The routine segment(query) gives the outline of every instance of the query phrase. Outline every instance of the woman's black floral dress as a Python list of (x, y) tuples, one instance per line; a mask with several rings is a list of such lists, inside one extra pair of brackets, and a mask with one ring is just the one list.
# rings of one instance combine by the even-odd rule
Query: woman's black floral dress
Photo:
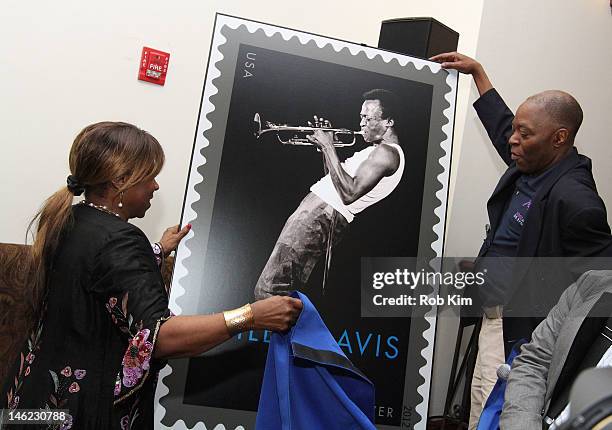
[(136, 227), (112, 215), (84, 205), (74, 205), (73, 210), (75, 222), (65, 233), (51, 267), (45, 307), (40, 321), (31, 334), (4, 387), (0, 408), (15, 409), (68, 409), (69, 415), (63, 424), (44, 426), (53, 429), (148, 429), (153, 427), (153, 403), (157, 374), (163, 363), (153, 359), (152, 354), (160, 325), (170, 317), (167, 293), (151, 247), (145, 235)]

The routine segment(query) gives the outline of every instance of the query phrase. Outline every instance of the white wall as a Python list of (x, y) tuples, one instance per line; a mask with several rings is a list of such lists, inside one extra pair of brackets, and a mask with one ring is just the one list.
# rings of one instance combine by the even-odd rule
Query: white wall
[[(0, 216), (0, 242), (23, 242), (28, 221), (45, 198), (64, 184), (68, 173), (67, 156), (73, 138), (84, 125), (101, 120), (119, 120), (131, 122), (149, 131), (161, 141), (168, 160), (158, 179), (161, 187), (146, 218), (135, 222), (153, 239), (157, 239), (165, 227), (179, 222), (214, 18), (216, 11), (376, 46), (382, 20), (410, 16), (433, 16), (461, 33), (460, 48), (469, 53), (475, 52), (482, 0), (474, 1), (465, 6), (451, 0), (385, 1), (383, 7), (376, 7), (369, 1), (338, 1), (312, 0), (308, 2), (266, 1), (195, 1), (172, 3), (160, 0), (124, 2), (115, 0), (98, 3), (64, 0), (37, 3), (10, 0), (3, 2), (0, 40), (4, 40), (0, 66), (0, 127), (2, 131), (0, 159), (0, 199), (3, 209)], [(164, 88), (136, 80), (143, 45), (170, 52), (169, 74)], [(465, 114), (465, 96), (459, 115)]]

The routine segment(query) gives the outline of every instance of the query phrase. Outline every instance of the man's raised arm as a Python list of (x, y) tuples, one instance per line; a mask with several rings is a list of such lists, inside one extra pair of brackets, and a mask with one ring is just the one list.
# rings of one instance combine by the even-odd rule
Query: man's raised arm
[(499, 155), (508, 166), (512, 163), (510, 147), (508, 140), (512, 132), (512, 123), (514, 116), (503, 100), (493, 87), (482, 65), (477, 61), (465, 55), (454, 52), (438, 54), (430, 58), (431, 61), (440, 62), (443, 69), (453, 69), (472, 76), (481, 97), (473, 104), (476, 111)]
[(441, 63), (442, 68), (447, 69), (453, 69), (465, 74), (468, 74), (472, 76), (479, 92), (481, 96), (488, 91), (493, 88), (493, 86), (488, 77), (484, 69), (480, 63), (474, 59), (462, 54), (454, 52), (439, 54), (430, 58), (431, 61), (435, 61)]

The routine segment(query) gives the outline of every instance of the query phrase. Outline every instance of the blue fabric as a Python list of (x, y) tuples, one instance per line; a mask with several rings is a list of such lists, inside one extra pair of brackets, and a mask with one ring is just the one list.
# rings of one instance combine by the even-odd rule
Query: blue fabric
[[(499, 420), (503, 408), (505, 391), (507, 383), (507, 381), (500, 378), (499, 377), (487, 400), (478, 422), (477, 430), (499, 430)], [(515, 343), (506, 361), (506, 364), (511, 365), (514, 359), (520, 352), (520, 347), (528, 341), (526, 339), (522, 339)]]
[(303, 301), (303, 309), (297, 322), (287, 335), (275, 333), (271, 337), (257, 415), (256, 430), (343, 429), (374, 429), (374, 388), (372, 383), (350, 362), (326, 327), (314, 306), (306, 296), (294, 291), (293, 296)]

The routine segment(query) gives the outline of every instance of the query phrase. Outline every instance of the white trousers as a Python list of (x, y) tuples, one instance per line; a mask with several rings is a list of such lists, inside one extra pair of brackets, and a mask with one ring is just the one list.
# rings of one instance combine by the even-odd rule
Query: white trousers
[(468, 430), (476, 430), (480, 416), (490, 393), (497, 381), (497, 369), (501, 364), (505, 363), (505, 358), (503, 338), (503, 329), (502, 318), (489, 318), (483, 316), (481, 329), (478, 340), (478, 353), (475, 365), (471, 388), (471, 402), (469, 423)]

